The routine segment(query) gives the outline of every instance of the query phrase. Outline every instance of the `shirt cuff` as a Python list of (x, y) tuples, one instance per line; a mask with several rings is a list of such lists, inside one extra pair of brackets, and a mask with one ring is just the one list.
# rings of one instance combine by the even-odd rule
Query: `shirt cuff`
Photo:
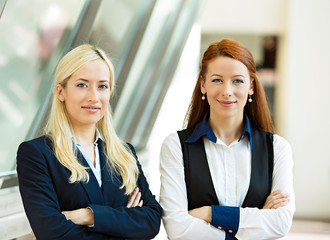
[[(234, 236), (237, 233), (239, 225), (239, 213), (240, 215), (239, 207), (220, 206), (216, 205), (212, 205), (212, 216), (211, 225), (219, 229), (226, 231), (226, 235), (230, 234)], [(227, 235), (226, 238), (227, 240)]]
[[(90, 225), (87, 225), (88, 228), (93, 228), (94, 226), (94, 224)], [(94, 212), (92, 208), (88, 206), (86, 207), (91, 210), (94, 215)], [(95, 215), (94, 216), (95, 218)], [(94, 219), (94, 221), (95, 221), (95, 220)]]

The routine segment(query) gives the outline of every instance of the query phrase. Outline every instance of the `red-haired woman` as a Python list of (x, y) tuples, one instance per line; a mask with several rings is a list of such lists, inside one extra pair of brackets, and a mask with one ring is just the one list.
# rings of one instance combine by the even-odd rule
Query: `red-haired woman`
[(229, 39), (211, 44), (204, 54), (201, 64), (201, 68), (188, 111), (185, 119), (186, 129), (172, 134), (167, 137), (162, 146), (160, 167), (161, 175), (161, 183), (160, 202), (163, 208), (163, 221), (169, 239), (275, 239), (286, 235), (290, 229), (295, 208), (293, 185), (293, 163), (290, 145), (286, 140), (279, 136), (274, 134), (274, 128), (263, 88), (256, 75), (256, 69), (253, 57), (249, 50), (238, 42)]

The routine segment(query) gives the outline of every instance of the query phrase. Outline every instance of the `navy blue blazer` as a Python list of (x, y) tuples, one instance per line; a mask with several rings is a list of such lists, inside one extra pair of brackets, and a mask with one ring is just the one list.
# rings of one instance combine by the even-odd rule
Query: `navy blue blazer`
[[(162, 209), (149, 189), (148, 184), (144, 176), (141, 166), (137, 160), (139, 170), (138, 186), (142, 195), (143, 207), (135, 207), (129, 208), (125, 207), (128, 200), (128, 196), (124, 194), (124, 189), (120, 189), (122, 182), (121, 176), (110, 172), (105, 164), (105, 156), (103, 151), (102, 144), (98, 144), (99, 147), (102, 179), (102, 187), (99, 187), (98, 183), (92, 171), (88, 169), (90, 179), (88, 183), (81, 182), (75, 183), (69, 183), (68, 180), (71, 174), (58, 160), (53, 151), (53, 146), (49, 138), (43, 136), (36, 139), (24, 142), (19, 146), (17, 154), (17, 171), (19, 182), (19, 187), (26, 214), (37, 240), (50, 239), (126, 239), (130, 238), (141, 239), (150, 239), (157, 235), (159, 231)], [(91, 207), (94, 213), (94, 228), (74, 224), (72, 221), (66, 219), (61, 212), (79, 209), (79, 208)], [(88, 164), (80, 152), (78, 151), (78, 159), (82, 165), (88, 167)], [(130, 145), (133, 153), (137, 159), (134, 148)]]

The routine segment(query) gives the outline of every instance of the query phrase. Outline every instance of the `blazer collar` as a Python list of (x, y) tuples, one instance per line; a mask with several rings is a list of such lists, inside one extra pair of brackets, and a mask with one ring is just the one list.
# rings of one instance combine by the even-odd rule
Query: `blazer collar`
[(108, 204), (112, 202), (113, 201), (113, 197), (116, 193), (122, 184), (121, 178), (120, 175), (116, 174), (113, 170), (109, 169), (110, 167), (107, 163), (107, 159), (105, 154), (104, 151), (104, 147), (103, 143), (99, 139), (98, 145), (99, 149), (100, 163), (102, 179), (102, 187), (101, 189), (103, 194), (102, 195), (105, 203)]
[[(77, 151), (77, 158), (80, 163), (85, 167), (87, 167), (86, 171), (87, 171), (90, 177), (88, 182), (87, 183), (82, 181), (80, 183), (85, 190), (89, 199), (90, 202), (96, 204), (104, 204), (104, 199), (102, 195), (102, 190), (99, 186), (97, 180), (94, 175), (87, 162), (84, 158), (80, 151)], [(104, 181), (105, 179), (109, 179), (109, 173), (105, 174), (106, 171), (103, 169), (107, 166), (105, 166), (105, 162), (103, 150), (102, 145), (102, 140), (100, 137), (98, 140), (99, 151), (100, 153), (100, 159), (102, 170), (101, 169), (102, 179), (102, 186), (108, 181)], [(54, 153), (54, 147), (51, 140), (46, 136), (45, 135), (46, 140), (45, 140), (47, 144)]]
[(104, 200), (103, 198), (101, 189), (98, 184), (97, 180), (94, 175), (87, 162), (83, 156), (80, 152), (81, 151), (77, 151), (77, 158), (80, 163), (85, 167), (87, 167), (86, 171), (88, 172), (89, 176), (89, 180), (90, 181), (86, 182), (81, 181), (80, 184), (82, 185), (86, 192), (88, 196), (91, 203), (98, 204), (104, 204)]

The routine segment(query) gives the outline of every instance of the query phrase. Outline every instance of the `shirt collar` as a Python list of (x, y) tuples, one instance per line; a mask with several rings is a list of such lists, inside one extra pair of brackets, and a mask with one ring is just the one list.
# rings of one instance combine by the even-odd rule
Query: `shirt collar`
[(186, 141), (186, 143), (193, 143), (195, 142), (203, 136), (206, 135), (209, 140), (215, 143), (216, 143), (217, 139), (215, 135), (208, 122), (209, 117), (209, 113), (207, 113), (202, 119), (195, 127), (192, 134)]
[[(209, 117), (209, 113), (208, 112), (196, 126), (193, 131), (192, 135), (184, 142), (189, 143), (193, 143), (195, 142), (203, 136), (206, 135), (209, 140), (215, 143), (216, 143), (217, 139), (213, 131), (208, 122)], [(249, 139), (251, 148), (252, 150), (252, 140), (251, 127), (249, 119), (247, 115), (245, 114), (244, 116), (245, 120), (245, 124), (243, 132), (238, 141), (240, 141), (242, 138), (246, 133), (249, 135)]]
[(245, 124), (243, 132), (238, 141), (240, 141), (246, 133), (247, 134), (248, 134), (250, 145), (251, 151), (252, 149), (252, 133), (250, 121), (248, 116), (247, 115), (246, 113), (244, 117), (245, 119)]
[(95, 145), (98, 141), (99, 140), (103, 141), (103, 138), (98, 129), (97, 127), (96, 130), (96, 139), (94, 143)]

